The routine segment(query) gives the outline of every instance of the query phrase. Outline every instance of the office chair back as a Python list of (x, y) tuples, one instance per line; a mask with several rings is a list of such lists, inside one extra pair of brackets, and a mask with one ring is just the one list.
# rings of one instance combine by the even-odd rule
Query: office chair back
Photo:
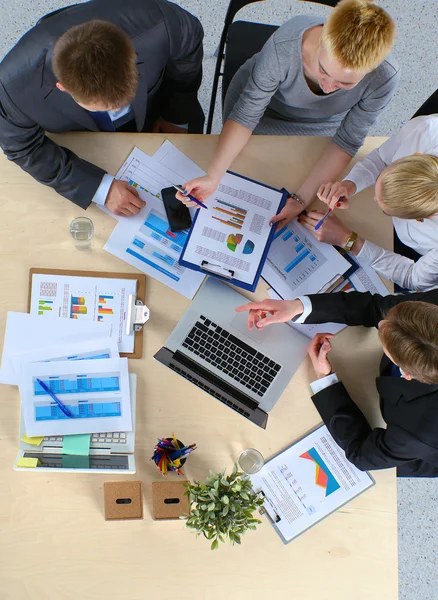
[[(230, 0), (226, 15), (219, 45), (212, 89), (206, 133), (211, 133), (219, 79), (222, 75), (222, 106), (229, 85), (234, 75), (243, 63), (261, 50), (268, 39), (277, 30), (278, 26), (241, 21), (233, 22), (234, 17), (241, 9), (250, 4), (265, 0)], [(310, 0), (314, 3), (334, 7), (340, 0)], [(223, 73), (221, 67), (224, 60)]]
[(429, 115), (437, 113), (438, 115), (438, 90), (436, 90), (424, 103), (417, 111), (412, 118), (414, 118), (418, 116)]

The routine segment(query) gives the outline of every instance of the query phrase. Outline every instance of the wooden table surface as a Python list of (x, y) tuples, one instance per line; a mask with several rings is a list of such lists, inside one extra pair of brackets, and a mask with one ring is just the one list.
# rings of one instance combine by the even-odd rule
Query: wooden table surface
[[(187, 478), (204, 478), (210, 469), (230, 468), (244, 447), (257, 447), (266, 458), (284, 448), (321, 421), (310, 399), (309, 383), (314, 377), (307, 357), (270, 415), (267, 431), (263, 431), (153, 360), (153, 354), (161, 347), (190, 301), (148, 276), (146, 302), (152, 312), (144, 334), (144, 358), (130, 361), (130, 370), (138, 375), (136, 434), (136, 475), (113, 477), (109, 475), (17, 472), (11, 470), (18, 448), (19, 395), (16, 387), (0, 385), (0, 557), (0, 600), (110, 600), (124, 598), (131, 600), (220, 600), (224, 598), (244, 600), (397, 600), (397, 519), (395, 470), (374, 472), (377, 485), (286, 547), (266, 520), (257, 530), (246, 533), (241, 546), (224, 545), (212, 553), (206, 540), (194, 536), (181, 521), (153, 522), (151, 515), (151, 482), (161, 480), (150, 458), (156, 438), (174, 433), (186, 443), (197, 442), (198, 450), (191, 455), (184, 470)], [(4, 334), (7, 311), (26, 311), (30, 267), (136, 272), (134, 268), (102, 250), (116, 222), (93, 205), (86, 212), (41, 185), (0, 155), (0, 339)], [(255, 136), (233, 164), (233, 170), (275, 186), (297, 190), (329, 139)], [(375, 331), (351, 327), (335, 337), (332, 355), (334, 368), (373, 425), (381, 422), (374, 382), (382, 352)], [(151, 155), (165, 139), (162, 135), (78, 133), (52, 137), (89, 160), (115, 173), (134, 144)], [(103, 482), (120, 479), (142, 480), (146, 507), (143, 521), (105, 522), (103, 512)], [(390, 219), (380, 213), (369, 190), (361, 193), (349, 211), (339, 211), (341, 217), (371, 240), (391, 249), (392, 227)], [(174, 136), (168, 138), (202, 167), (206, 169), (217, 142), (216, 136)], [(69, 233), (69, 222), (85, 213), (96, 225), (92, 250), (75, 251)], [(382, 143), (383, 138), (369, 138), (359, 158)], [(255, 297), (264, 298), (267, 285), (261, 281)]]

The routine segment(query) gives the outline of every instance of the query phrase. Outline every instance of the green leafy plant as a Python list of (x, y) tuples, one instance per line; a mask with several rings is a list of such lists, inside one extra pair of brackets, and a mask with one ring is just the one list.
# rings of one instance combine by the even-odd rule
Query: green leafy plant
[(190, 506), (190, 515), (181, 518), (186, 519), (186, 526), (196, 531), (197, 536), (203, 534), (205, 538), (211, 541), (211, 550), (219, 548), (219, 542), (225, 542), (227, 537), (232, 544), (241, 544), (241, 537), (248, 529), (255, 530), (261, 521), (253, 516), (254, 511), (263, 504), (264, 500), (260, 493), (254, 493), (251, 488), (251, 480), (241, 476), (236, 463), (230, 476), (225, 476), (226, 469), (218, 473), (211, 471), (204, 483), (197, 481), (186, 483), (187, 489), (185, 493), (189, 498)]

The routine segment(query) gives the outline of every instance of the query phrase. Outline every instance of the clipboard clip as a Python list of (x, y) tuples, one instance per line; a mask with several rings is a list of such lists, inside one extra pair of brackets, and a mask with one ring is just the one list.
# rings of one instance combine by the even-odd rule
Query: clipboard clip
[(133, 294), (130, 294), (128, 300), (128, 313), (126, 327), (126, 335), (130, 335), (135, 331), (140, 331), (145, 323), (149, 320), (150, 315), (150, 311), (148, 307), (144, 305), (141, 300), (137, 300)]
[(227, 269), (221, 266), (204, 260), (202, 261), (200, 266), (202, 270), (222, 277), (228, 279), (232, 279), (235, 273), (233, 270)]

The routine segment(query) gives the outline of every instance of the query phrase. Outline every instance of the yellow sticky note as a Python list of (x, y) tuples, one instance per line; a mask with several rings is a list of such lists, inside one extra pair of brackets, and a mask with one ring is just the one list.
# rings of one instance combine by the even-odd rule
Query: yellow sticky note
[(21, 457), (17, 462), (17, 467), (24, 468), (35, 468), (41, 464), (38, 458), (29, 458)]
[(22, 435), (24, 436), (20, 439), (24, 442), (31, 445), (35, 446), (39, 446), (42, 442), (44, 440), (44, 436), (38, 437), (29, 437), (26, 435)]

